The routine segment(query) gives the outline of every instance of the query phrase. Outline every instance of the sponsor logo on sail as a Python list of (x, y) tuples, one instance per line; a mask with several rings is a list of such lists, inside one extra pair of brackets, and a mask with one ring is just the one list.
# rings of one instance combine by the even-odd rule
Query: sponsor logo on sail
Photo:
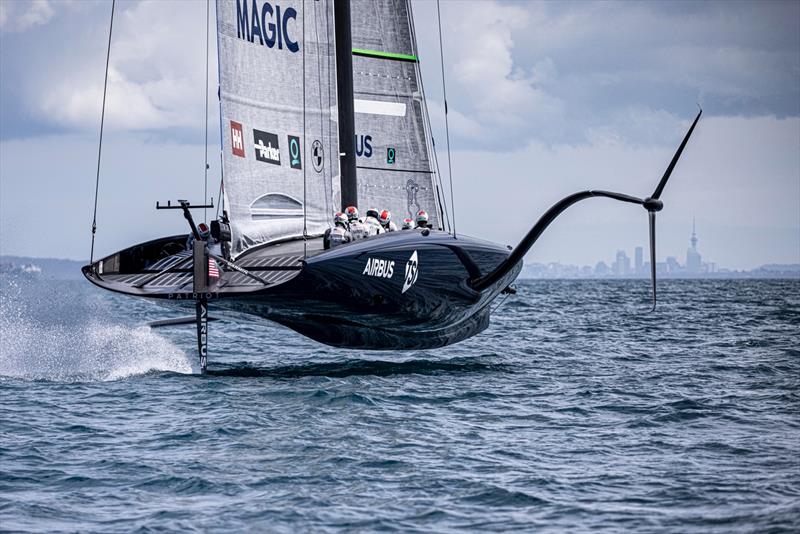
[(404, 285), (401, 293), (405, 293), (417, 280), (418, 274), (418, 255), (416, 249), (412, 254), (410, 258), (407, 262), (405, 268), (405, 274)]
[(230, 121), (230, 131), (232, 151), (233, 155), (245, 158), (242, 124), (234, 121)]
[(356, 135), (356, 156), (361, 157), (371, 158), (373, 150), (372, 147), (372, 135)]
[(298, 12), (292, 7), (282, 8), (278, 3), (262, 2), (255, 0), (236, 0), (237, 37), (244, 40), (270, 48), (286, 49), (293, 53), (297, 53), (300, 48), (298, 42), (291, 37), (295, 23), (289, 26), (289, 21), (296, 21)]
[(418, 183), (412, 179), (408, 179), (406, 184), (408, 217), (413, 219), (415, 215), (421, 208), (421, 206), (417, 198), (418, 193), (420, 188)]
[(396, 155), (396, 151), (394, 147), (388, 147), (387, 150), (387, 164), (392, 165), (395, 163)]
[(321, 141), (315, 140), (312, 144), (311, 156), (313, 168), (317, 173), (321, 173), (323, 169), (324, 163), (324, 151), (323, 146)]
[(297, 136), (288, 135), (288, 141), (290, 160), (290, 167), (294, 169), (302, 169), (301, 155), (300, 140)]
[(278, 136), (275, 134), (254, 129), (253, 131), (254, 137), (254, 144), (256, 159), (259, 161), (279, 165), (281, 164)]
[(362, 274), (365, 275), (377, 277), (390, 278), (393, 276), (395, 262), (391, 260), (372, 258), (368, 258)]

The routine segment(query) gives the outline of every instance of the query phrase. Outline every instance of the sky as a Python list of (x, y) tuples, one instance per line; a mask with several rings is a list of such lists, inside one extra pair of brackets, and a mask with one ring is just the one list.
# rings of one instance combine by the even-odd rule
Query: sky
[[(457, 231), (513, 246), (549, 206), (564, 196), (582, 189), (608, 189), (643, 197), (651, 193), (701, 105), (705, 112), (662, 197), (666, 208), (658, 215), (658, 260), (675, 255), (683, 262), (695, 219), (703, 259), (728, 268), (749, 269), (767, 263), (800, 263), (800, 2), (525, 2), (441, 0), (441, 13)], [(110, 2), (85, 0), (0, 0), (0, 254), (88, 259)], [(97, 254), (103, 255), (144, 240), (185, 231), (185, 222), (173, 212), (155, 212), (155, 200), (203, 197), (206, 6), (205, 1), (120, 1), (115, 14), (98, 207)], [(617, 250), (647, 245), (647, 215), (643, 208), (592, 198), (572, 208), (554, 222), (526, 257), (526, 261), (589, 265), (613, 259)], [(443, 175), (447, 177), (442, 86), (436, 2), (412, 0), (424, 84)], [(216, 54), (212, 32), (210, 65), (209, 194), (216, 197), (219, 172), (219, 122), (216, 95)]]

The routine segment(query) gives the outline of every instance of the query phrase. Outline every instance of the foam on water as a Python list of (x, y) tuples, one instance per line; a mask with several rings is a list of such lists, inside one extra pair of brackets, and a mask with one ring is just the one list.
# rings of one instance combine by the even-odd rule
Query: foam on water
[(62, 327), (41, 328), (30, 323), (21, 322), (12, 326), (2, 325), (2, 345), (0, 349), (0, 376), (38, 380), (73, 381), (100, 380), (117, 380), (154, 371), (167, 371), (181, 373), (193, 373), (193, 367), (186, 353), (169, 341), (151, 331), (148, 327), (130, 328), (118, 325), (88, 324), (78, 330)]
[(0, 376), (33, 380), (73, 381), (116, 380), (157, 371), (190, 373), (194, 371), (191, 361), (185, 352), (171, 341), (145, 326), (131, 327), (95, 319), (74, 320), (87, 316), (85, 303), (77, 302), (71, 316), (55, 324), (45, 324), (35, 311), (49, 302), (30, 303), (21, 301), (21, 292), (29, 290), (30, 281), (12, 280), (4, 282), (0, 298)]

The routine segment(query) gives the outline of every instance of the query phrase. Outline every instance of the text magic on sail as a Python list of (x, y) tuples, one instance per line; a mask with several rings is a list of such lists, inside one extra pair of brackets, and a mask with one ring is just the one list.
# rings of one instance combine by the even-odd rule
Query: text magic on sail
[(281, 6), (277, 4), (273, 5), (269, 2), (261, 3), (255, 0), (250, 3), (246, 0), (237, 0), (237, 38), (245, 39), (251, 43), (257, 43), (272, 48), (276, 46), (280, 49), (286, 48), (293, 53), (298, 52), (300, 48), (297, 42), (290, 37), (289, 26), (289, 20), (297, 20), (297, 11), (291, 7), (281, 10)]

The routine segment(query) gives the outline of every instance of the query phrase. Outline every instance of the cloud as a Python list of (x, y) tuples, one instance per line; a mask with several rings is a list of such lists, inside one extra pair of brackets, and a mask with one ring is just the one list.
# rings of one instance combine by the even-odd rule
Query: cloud
[[(513, 61), (514, 32), (524, 30), (528, 24), (528, 12), (524, 5), (508, 5), (485, 1), (444, 5), (445, 33), (448, 43), (445, 53), (447, 75), (451, 88), (455, 86), (458, 97), (449, 101), (450, 115), (454, 133), (474, 140), (490, 139), (503, 133), (507, 136), (523, 136), (529, 129), (556, 119), (562, 114), (562, 101), (541, 89), (538, 83), (554, 73), (552, 62), (543, 59), (532, 72), (518, 68)], [(432, 51), (426, 55), (437, 67), (438, 42), (435, 55)], [(422, 25), (430, 29), (430, 18), (424, 16)], [(460, 46), (449, 46), (458, 42)]]
[[(594, 143), (598, 137), (614, 137), (627, 143), (664, 144), (674, 132), (674, 125), (692, 114), (695, 102), (701, 102), (708, 115), (759, 116), (770, 114), (780, 117), (800, 115), (800, 56), (798, 52), (800, 5), (796, 2), (760, 2), (679, 4), (614, 2), (567, 3), (451, 2), (442, 3), (442, 22), (450, 109), (478, 124), (481, 134), (467, 127), (468, 136), (454, 128), (459, 147), (506, 149), (520, 147), (532, 139), (547, 143)], [(429, 94), (440, 100), (439, 46), (435, 4), (418, 0), (414, 4), (423, 74)], [(648, 113), (658, 127), (648, 127), (643, 123)]]
[(7, 32), (23, 32), (29, 29), (46, 24), (55, 14), (54, 10), (49, 0), (29, 0), (25, 2), (20, 2), (4, 1), (0, 2), (0, 31)]
[[(109, 129), (127, 130), (202, 129), (204, 116), (205, 56), (205, 2), (167, 1), (153, 2), (146, 1), (133, 4), (118, 4), (115, 16), (108, 81), (106, 124)], [(56, 51), (57, 60), (48, 72), (29, 85), (31, 89), (28, 102), (36, 116), (66, 129), (93, 130), (98, 127), (100, 107), (102, 101), (108, 17), (108, 12), (97, 18), (92, 52), (83, 56), (72, 51)], [(216, 58), (214, 30), (212, 21), (209, 73), (215, 79)], [(210, 80), (209, 93), (213, 94), (216, 81)], [(210, 111), (216, 114), (216, 106), (210, 105)], [(213, 104), (215, 96), (208, 99)]]

